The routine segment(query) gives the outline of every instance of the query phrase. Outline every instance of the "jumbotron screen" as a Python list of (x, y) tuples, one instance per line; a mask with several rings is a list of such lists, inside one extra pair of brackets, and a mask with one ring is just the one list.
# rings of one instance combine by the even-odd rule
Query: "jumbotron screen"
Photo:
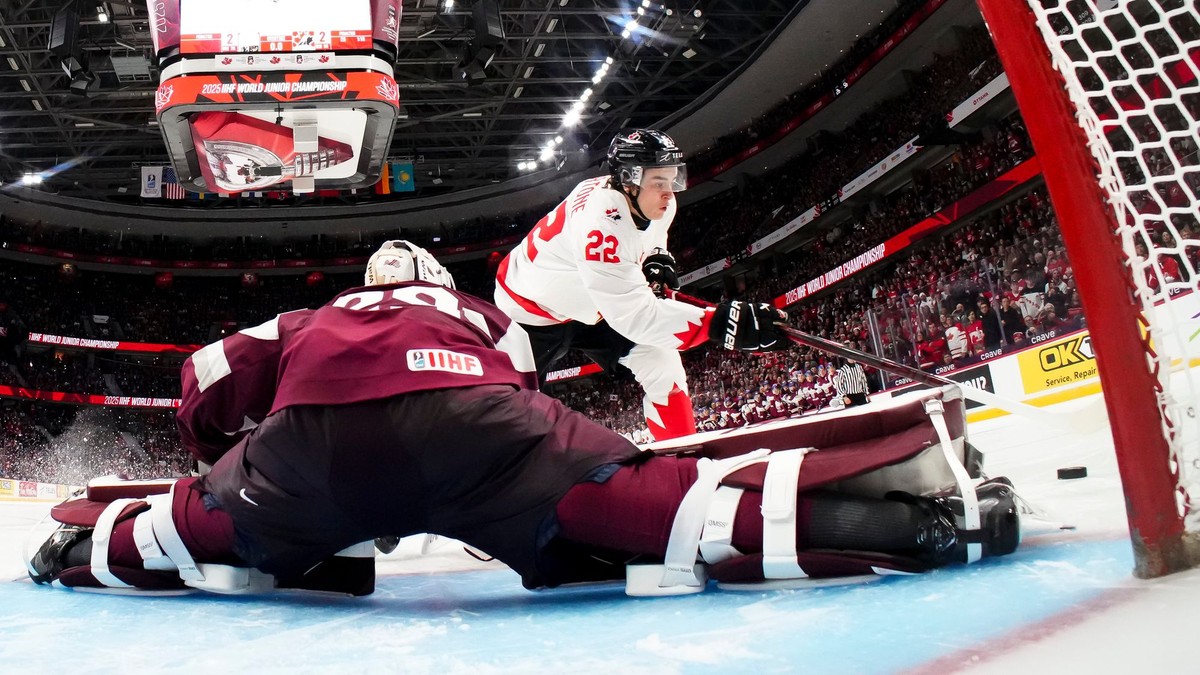
[(257, 52), (336, 51), (370, 48), (372, 39), (372, 21), (370, 0), (207, 0), (182, 0), (180, 7), (180, 50), (184, 53), (234, 53)]

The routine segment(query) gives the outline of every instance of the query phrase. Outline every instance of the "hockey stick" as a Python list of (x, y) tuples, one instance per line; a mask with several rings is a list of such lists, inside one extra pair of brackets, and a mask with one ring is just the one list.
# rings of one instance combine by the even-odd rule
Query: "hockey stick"
[[(906, 377), (918, 383), (933, 387), (953, 386), (960, 391), (965, 398), (1053, 426), (1076, 432), (1094, 431), (1100, 423), (1105, 412), (1103, 405), (1091, 405), (1087, 409), (1070, 413), (1056, 413), (970, 386), (900, 363), (851, 348), (830, 340), (816, 336), (777, 322), (776, 327), (794, 343), (864, 363), (877, 369)], [(675, 291), (672, 296), (677, 300), (702, 307), (713, 307), (712, 303)]]

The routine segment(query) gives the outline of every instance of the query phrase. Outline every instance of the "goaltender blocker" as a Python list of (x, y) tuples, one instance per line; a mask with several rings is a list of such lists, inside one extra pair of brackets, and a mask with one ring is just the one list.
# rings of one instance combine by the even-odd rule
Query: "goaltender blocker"
[[(347, 553), (357, 544), (383, 536), (428, 532), (459, 539), (511, 565), (529, 588), (624, 576), (626, 561), (667, 562), (631, 591), (654, 595), (703, 589), (705, 563), (717, 579), (746, 581), (925, 569), (1016, 549), (1019, 530), (1011, 486), (1001, 478), (983, 484), (965, 498), (892, 493), (885, 498), (845, 495), (827, 489), (852, 471), (830, 468), (837, 451), (820, 452), (800, 471), (805, 450), (763, 451), (716, 460), (654, 455), (537, 391), (532, 357), (523, 330), (495, 307), (453, 289), (452, 277), (424, 250), (405, 242), (388, 242), (368, 263), (366, 286), (348, 290), (317, 310), (293, 311), (201, 349), (184, 365), (179, 427), (186, 448), (213, 467), (207, 476), (152, 482), (94, 481), (87, 492), (54, 507), (51, 515), (62, 524), (27, 563), (34, 582), (132, 592), (192, 588), (229, 593), (300, 587), (362, 595), (374, 590), (372, 557)], [(901, 435), (879, 439), (850, 424), (874, 467), (896, 452)], [(912, 454), (928, 449), (928, 435), (912, 445)], [(971, 513), (981, 514), (978, 527), (965, 527)]]

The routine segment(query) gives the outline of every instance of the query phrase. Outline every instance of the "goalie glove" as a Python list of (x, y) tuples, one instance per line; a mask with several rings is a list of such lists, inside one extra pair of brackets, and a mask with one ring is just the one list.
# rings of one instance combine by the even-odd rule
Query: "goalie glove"
[(752, 352), (765, 351), (775, 351), (787, 348), (788, 342), (775, 327), (776, 322), (786, 321), (787, 317), (786, 313), (766, 303), (752, 303), (741, 301), (729, 301), (717, 304), (709, 328), (709, 338), (727, 349)]
[(676, 262), (672, 255), (664, 249), (655, 247), (642, 263), (642, 269), (646, 279), (656, 296), (664, 298), (668, 289), (677, 291), (680, 286), (676, 269)]

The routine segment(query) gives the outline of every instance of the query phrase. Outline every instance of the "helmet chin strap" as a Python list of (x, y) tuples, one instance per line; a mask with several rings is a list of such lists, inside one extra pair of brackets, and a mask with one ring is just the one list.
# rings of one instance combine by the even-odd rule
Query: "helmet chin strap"
[(638, 204), (637, 195), (630, 192), (630, 186), (621, 183), (621, 190), (630, 201), (632, 214), (635, 222), (635, 226), (640, 230), (647, 229), (652, 219), (646, 216)]

